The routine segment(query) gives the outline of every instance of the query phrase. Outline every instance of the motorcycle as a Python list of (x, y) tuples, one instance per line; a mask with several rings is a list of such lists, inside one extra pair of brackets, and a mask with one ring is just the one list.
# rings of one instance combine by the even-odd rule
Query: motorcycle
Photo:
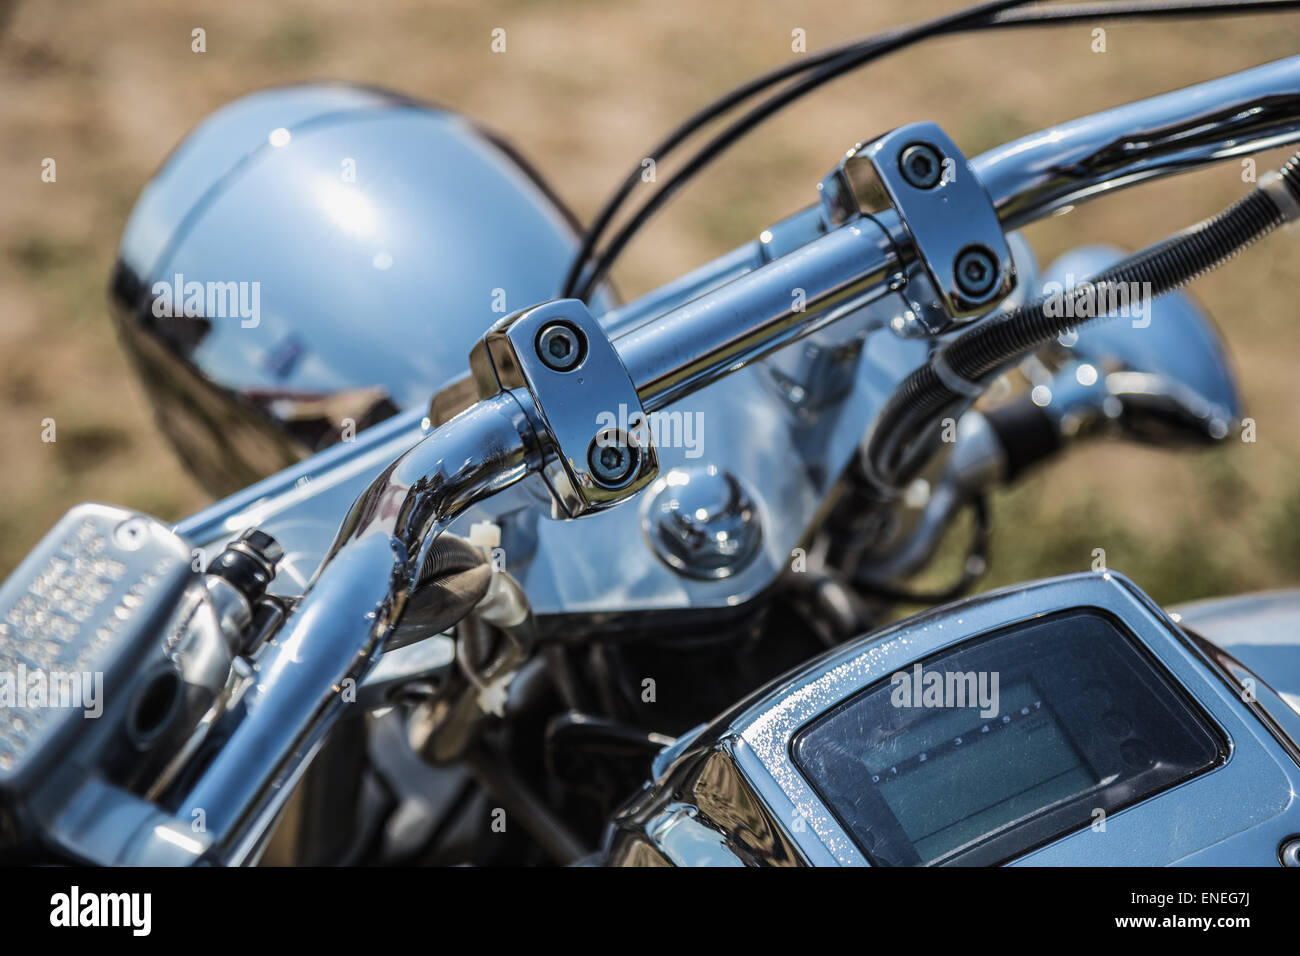
[[(625, 303), (606, 278), (627, 239), (702, 166), (759, 120), (845, 71), (940, 33), (1284, 3), (1078, 5), (1049, 12), (1002, 0), (827, 51), (762, 77), (696, 116), (648, 155), (659, 158), (726, 108), (783, 85), (698, 154), (602, 247), (600, 241), (640, 181), (638, 167), (586, 232), (509, 145), (460, 116), (382, 89), (313, 83), (247, 95), (202, 122), (144, 189), (126, 227), (109, 289), (118, 332), (180, 457), (218, 503), (176, 525), (103, 503), (73, 507), (0, 587), (0, 848), (6, 861), (141, 865), (361, 864), (810, 865), (1300, 865), (1300, 592), (1247, 595), (1166, 609), (1107, 567), (963, 598), (988, 564), (989, 492), (1102, 435), (1173, 445), (1221, 444), (1239, 435), (1244, 411), (1216, 328), (1182, 288), (1300, 216), (1300, 154), (1257, 180), (1233, 207), (1139, 252), (1082, 246), (1041, 271), (1020, 228), (1115, 190), (1300, 142), (1300, 55), (1082, 117), (969, 158), (937, 123), (915, 122), (852, 146), (817, 185), (816, 200), (715, 261)], [(908, 587), (968, 512), (975, 532), (957, 584), (931, 594)], [(895, 620), (902, 604), (931, 609)]]

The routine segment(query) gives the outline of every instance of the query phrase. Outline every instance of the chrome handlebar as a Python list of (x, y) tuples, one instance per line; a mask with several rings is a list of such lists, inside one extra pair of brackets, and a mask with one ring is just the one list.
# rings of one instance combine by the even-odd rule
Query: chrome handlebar
[(181, 803), (183, 819), (203, 819), (208, 832), (217, 835), (226, 863), (254, 861), (263, 838), (348, 697), (347, 690), (356, 691), (402, 613), (430, 544), (464, 508), (513, 484), (541, 467), (536, 440), (514, 397), (506, 393), (479, 403), (435, 431), (381, 473), (354, 505), (301, 603), (259, 665), (256, 685), (245, 697), (246, 715)]
[[(260, 663), (242, 721), (181, 802), (179, 813), (188, 820), (201, 810), (221, 860), (232, 864), (253, 860), (285, 801), (343, 706), (343, 690), (363, 679), (407, 603), (431, 541), (469, 506), (543, 469), (555, 450), (545, 447), (544, 417), (525, 389), (492, 394), (442, 425), (384, 471), (355, 503), (306, 595)], [(1020, 226), (1055, 210), (1118, 188), (1300, 140), (1300, 55), (1067, 123), (988, 152), (971, 162), (1004, 227)], [(894, 209), (883, 209), (847, 220), (804, 245), (618, 335), (612, 341), (646, 412), (652, 412), (904, 285), (911, 262), (906, 225)], [(733, 254), (721, 261), (731, 270), (747, 256)]]
[(1030, 135), (984, 153), (972, 162), (992, 199), (1005, 228), (1017, 228), (1062, 208), (1138, 183), (1207, 166), (1212, 163), (1295, 143), (1300, 137), (1300, 57), (1292, 57), (1123, 106), (1100, 112)]

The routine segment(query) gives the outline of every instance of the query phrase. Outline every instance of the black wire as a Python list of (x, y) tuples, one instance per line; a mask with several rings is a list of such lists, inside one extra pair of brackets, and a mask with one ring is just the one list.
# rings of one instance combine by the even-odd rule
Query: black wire
[[(645, 155), (659, 162), (700, 128), (751, 97), (783, 80), (807, 71), (840, 56), (855, 44), (845, 44), (799, 60), (761, 75), (737, 87), (687, 119)], [(583, 244), (576, 256), (564, 283), (563, 294), (567, 296), (576, 285), (597, 241), (618, 210), (640, 181), (642, 167), (638, 164), (605, 203), (583, 235)]]
[(603, 207), (587, 231), (567, 278), (563, 293), (586, 299), (636, 232), (690, 179), (730, 145), (773, 113), (836, 77), (881, 56), (935, 35), (1025, 26), (1056, 25), (1101, 20), (1179, 16), (1255, 14), (1300, 8), (1300, 0), (1175, 0), (1171, 2), (1134, 1), (1126, 3), (1084, 3), (1048, 9), (1010, 9), (1023, 4), (998, 4), (1002, 8), (990, 15), (988, 4), (932, 21), (838, 46), (772, 71), (738, 87), (684, 122), (648, 154), (657, 162), (709, 122), (758, 93), (790, 77), (816, 70), (813, 76), (789, 86), (748, 113), (708, 143), (633, 216), (602, 253), (592, 255), (599, 238), (640, 181), (641, 166), (636, 166)]
[[(691, 116), (645, 154), (659, 162), (697, 131), (744, 101), (784, 80), (808, 72), (849, 52), (898, 34), (899, 29), (865, 39), (842, 44), (774, 69), (740, 85)], [(584, 234), (584, 241), (571, 267), (563, 288), (567, 296), (580, 279), (582, 267), (587, 261), (601, 235), (621, 206), (641, 180), (642, 167), (638, 163), (608, 199)]]
[(1226, 16), (1268, 13), (1300, 7), (1300, 0), (1158, 0), (1151, 2), (1144, 0), (1134, 0), (1124, 3), (1109, 3), (1101, 2), (1061, 5), (1045, 9), (1013, 10), (995, 17), (997, 27), (1049, 25), (1053, 26), (1099, 19), (1118, 19), (1198, 16), (1204, 14)]
[[(776, 70), (743, 86), (689, 120), (665, 141), (673, 147), (701, 125), (725, 111), (721, 104), (734, 105), (788, 77), (815, 70), (813, 76), (794, 84), (761, 104), (705, 147), (706, 156), (698, 155), (653, 198), (654, 207), (647, 212), (643, 206), (641, 222), (629, 223), (597, 259), (575, 292), (574, 282), (604, 228), (621, 202), (635, 187), (640, 175), (639, 165), (625, 180), (618, 193), (597, 218), (584, 241), (566, 282), (565, 295), (573, 294), (585, 299), (599, 282), (623, 247), (644, 221), (717, 153), (768, 116), (841, 72), (953, 26), (976, 21), (1013, 7), (1026, 5), (1032, 0), (987, 0), (981, 4), (909, 27), (870, 37), (861, 42), (834, 49)], [(650, 153), (657, 163), (665, 151), (661, 149)]]
[(949, 23), (943, 19), (854, 45), (848, 51), (806, 79), (791, 85), (759, 105), (723, 131), (705, 146), (636, 213), (596, 259), (576, 295), (585, 299), (606, 274), (633, 236), (691, 179), (729, 146), (764, 120), (790, 103), (844, 73), (864, 65), (877, 57), (933, 36), (962, 31), (1050, 23), (1057, 25), (1085, 20), (1123, 18), (1138, 16), (1162, 16), (1231, 11), (1244, 13), (1300, 6), (1295, 0), (1269, 3), (1259, 0), (1218, 0), (1214, 3), (1098, 4), (1075, 5), (1059, 10), (1007, 10), (1002, 14), (1013, 18), (1001, 23), (995, 17), (969, 16), (977, 11), (985, 14), (985, 8), (973, 8), (957, 16), (965, 22)]

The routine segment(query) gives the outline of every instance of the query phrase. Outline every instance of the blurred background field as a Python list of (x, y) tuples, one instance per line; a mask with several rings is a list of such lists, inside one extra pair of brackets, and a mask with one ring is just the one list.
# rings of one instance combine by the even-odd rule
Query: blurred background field
[[(954, 0), (773, 2), (659, 0), (524, 2), (230, 2), (0, 2), (0, 346), (0, 575), (8, 572), (63, 511), (81, 499), (112, 500), (174, 521), (206, 503), (159, 434), (107, 320), (105, 288), (120, 231), (139, 190), (172, 147), (208, 112), (249, 90), (303, 79), (338, 78), (386, 86), (466, 112), (511, 140), (583, 219), (662, 131), (711, 97), (791, 56), (791, 30), (804, 29), (809, 50), (955, 8)], [(1227, 591), (1300, 584), (1300, 308), (1300, 234), (1274, 237), (1192, 290), (1224, 329), (1259, 441), (1189, 455), (1111, 444), (1079, 451), (994, 501), (997, 526), (989, 585), (1088, 567), (1095, 547), (1165, 603)], [(904, 122), (930, 118), (942, 124), (969, 154), (1061, 120), (1298, 52), (1300, 15), (1108, 26), (1105, 53), (1094, 53), (1089, 25), (938, 40), (832, 84), (735, 148), (642, 235), (615, 275), (625, 296), (641, 292), (744, 241), (770, 222), (814, 200), (813, 185), (848, 145)], [(1137, 247), (1216, 211), (1244, 191), (1239, 165), (1230, 165), (1120, 194), (1028, 230), (1043, 263), (1075, 244), (1102, 240)], [(40, 182), (42, 158), (57, 159), (57, 183)], [(507, 30), (508, 53), (491, 53), (491, 30)], [(41, 443), (41, 420), (58, 421), (58, 442)], [(207, 32), (207, 53), (191, 53), (191, 30)], [(1260, 157), (1261, 171), (1285, 157)]]

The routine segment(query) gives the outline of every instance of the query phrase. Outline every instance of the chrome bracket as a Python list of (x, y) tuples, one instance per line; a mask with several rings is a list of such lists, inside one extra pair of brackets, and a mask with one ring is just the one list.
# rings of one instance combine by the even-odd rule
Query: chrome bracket
[(564, 298), (528, 308), (496, 323), (470, 353), (470, 368), (481, 399), (507, 390), (521, 399), (548, 449), (547, 462), (542, 472), (562, 517), (574, 517), (616, 505), (640, 491), (658, 475), (658, 463), (648, 420), (634, 384), (615, 347), (583, 302)]
[(895, 237), (904, 259), (920, 260), (950, 321), (984, 314), (1015, 288), (1014, 263), (993, 202), (965, 156), (937, 124), (926, 122), (901, 127), (870, 142), (853, 147), (818, 187), (829, 223), (837, 226), (859, 215), (869, 216), (893, 207), (905, 234)]

